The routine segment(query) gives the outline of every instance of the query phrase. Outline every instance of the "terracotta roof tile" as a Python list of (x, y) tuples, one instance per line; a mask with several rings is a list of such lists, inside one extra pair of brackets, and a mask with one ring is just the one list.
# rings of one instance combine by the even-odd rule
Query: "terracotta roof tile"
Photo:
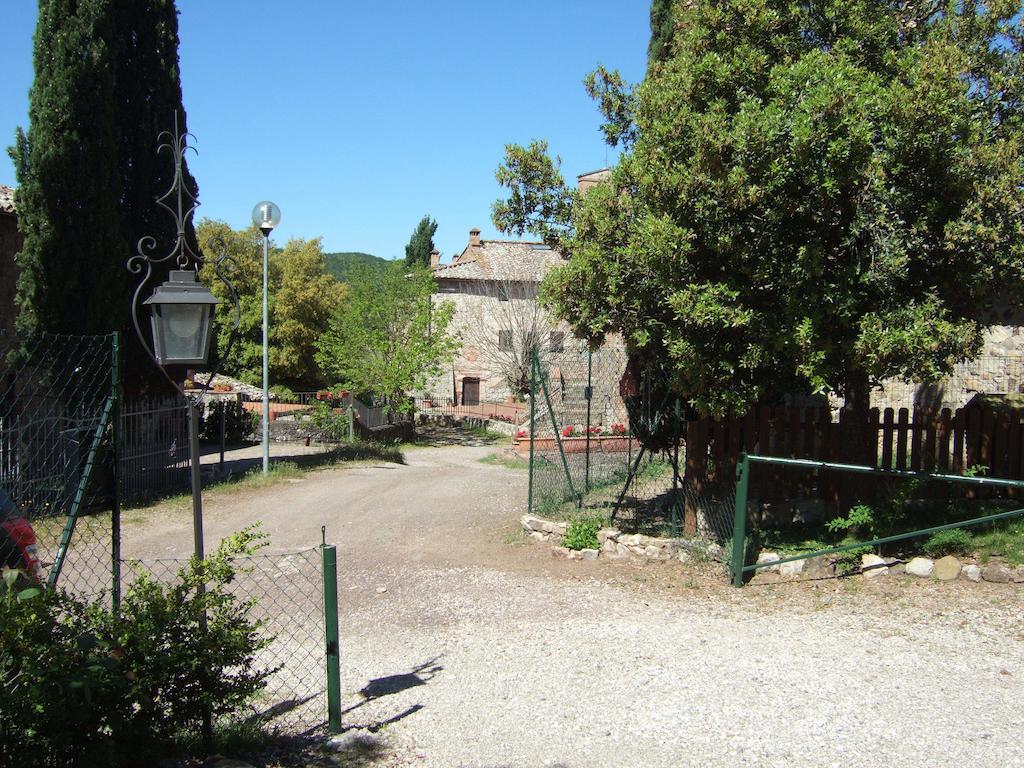
[(437, 279), (505, 280), (529, 282), (539, 282), (550, 268), (565, 261), (559, 252), (540, 243), (532, 242), (483, 240), (479, 247), (468, 247), (456, 262), (435, 268), (434, 274)]

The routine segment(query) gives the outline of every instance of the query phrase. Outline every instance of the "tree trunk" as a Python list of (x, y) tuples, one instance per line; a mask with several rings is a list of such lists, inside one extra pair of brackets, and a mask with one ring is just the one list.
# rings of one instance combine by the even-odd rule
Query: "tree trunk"
[(870, 386), (867, 372), (853, 366), (848, 372), (845, 385), (844, 428), (843, 441), (844, 445), (843, 460), (849, 463), (864, 465), (870, 465), (873, 460), (872, 438), (876, 437), (870, 434)]

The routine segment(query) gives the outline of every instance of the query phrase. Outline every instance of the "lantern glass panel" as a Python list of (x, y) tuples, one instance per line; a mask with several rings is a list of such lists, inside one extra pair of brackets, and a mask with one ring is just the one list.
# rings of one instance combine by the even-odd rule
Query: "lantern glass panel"
[(206, 351), (206, 331), (209, 306), (201, 304), (167, 304), (160, 306), (158, 313), (162, 331), (163, 349), (159, 356), (166, 365), (176, 362), (193, 363), (204, 360)]

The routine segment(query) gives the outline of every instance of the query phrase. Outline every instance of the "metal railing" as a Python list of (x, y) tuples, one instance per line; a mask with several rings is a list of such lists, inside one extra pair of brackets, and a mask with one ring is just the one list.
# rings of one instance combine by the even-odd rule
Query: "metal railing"
[(734, 587), (743, 587), (744, 574), (754, 572), (758, 569), (811, 558), (926, 536), (941, 531), (984, 524), (1024, 515), (1024, 508), (916, 530), (856, 543), (816, 550), (781, 559), (746, 564), (748, 499), (751, 464), (772, 464), (797, 469), (828, 470), (908, 480), (950, 482), (982, 487), (1023, 489), (1024, 481), (955, 475), (933, 474), (830, 462), (752, 455), (743, 453), (737, 468), (734, 518), (730, 564)]

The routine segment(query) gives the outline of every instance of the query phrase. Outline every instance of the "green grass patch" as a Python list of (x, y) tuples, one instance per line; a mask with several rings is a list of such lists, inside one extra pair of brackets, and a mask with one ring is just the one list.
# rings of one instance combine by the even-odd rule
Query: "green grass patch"
[(495, 453), (478, 459), (481, 463), (503, 467), (515, 470), (528, 470), (530, 465), (528, 460), (522, 458), (522, 457), (510, 455), (506, 453)]
[(973, 546), (983, 560), (996, 556), (1002, 556), (1012, 565), (1024, 565), (1024, 519), (1016, 518), (988, 527), (977, 529), (973, 536)]

